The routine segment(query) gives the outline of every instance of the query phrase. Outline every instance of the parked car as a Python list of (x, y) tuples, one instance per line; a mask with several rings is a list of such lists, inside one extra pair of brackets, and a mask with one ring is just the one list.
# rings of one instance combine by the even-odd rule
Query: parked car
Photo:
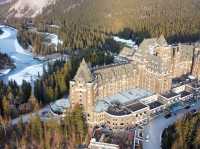
[(167, 113), (164, 117), (167, 119), (171, 117), (173, 115), (171, 113)]
[(196, 113), (197, 115), (197, 111), (198, 110), (195, 109), (191, 110), (191, 114), (195, 115)]
[(146, 135), (145, 140), (145, 142), (149, 142), (149, 135)]
[(190, 105), (188, 105), (183, 108), (188, 109), (190, 108)]

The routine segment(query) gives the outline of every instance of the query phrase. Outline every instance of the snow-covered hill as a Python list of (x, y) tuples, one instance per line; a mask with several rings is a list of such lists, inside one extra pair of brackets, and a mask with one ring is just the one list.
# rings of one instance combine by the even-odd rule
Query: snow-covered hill
[(16, 0), (16, 2), (10, 7), (9, 11), (9, 15), (16, 17), (34, 17), (41, 13), (42, 13), (43, 9), (48, 6), (55, 3), (57, 1), (55, 0)]
[(0, 0), (0, 5), (3, 5), (12, 1), (13, 0)]

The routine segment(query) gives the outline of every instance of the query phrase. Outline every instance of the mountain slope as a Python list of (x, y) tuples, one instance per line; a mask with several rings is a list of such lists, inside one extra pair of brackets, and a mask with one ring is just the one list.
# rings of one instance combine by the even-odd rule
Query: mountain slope
[[(144, 38), (149, 37), (157, 37), (162, 34), (171, 42), (188, 42), (200, 39), (200, 0), (166, 0), (168, 1), (160, 0), (35, 0), (34, 2), (30, 2), (27, 0), (16, 0), (16, 2), (10, 6), (9, 10), (10, 16), (21, 17), (34, 17), (33, 21), (35, 26), (44, 31), (46, 31), (49, 25), (59, 25), (59, 33), (64, 42), (65, 47), (74, 49), (79, 48), (97, 47), (103, 43), (107, 37), (107, 35), (119, 34), (126, 38), (132, 38), (135, 40), (140, 41)], [(11, 24), (16, 22), (12, 20)], [(0, 12), (0, 18), (2, 15)]]
[(64, 24), (69, 24), (72, 22), (78, 26), (84, 26), (88, 28), (94, 27), (95, 28), (100, 28), (104, 31), (109, 32), (121, 32), (124, 28), (128, 28), (134, 32), (142, 33), (147, 34), (144, 36), (158, 36), (163, 33), (167, 37), (173, 37), (173, 38), (189, 35), (187, 38), (190, 38), (190, 36), (199, 36), (200, 28), (200, 0), (170, 0), (166, 1), (160, 0), (58, 0), (55, 5), (50, 5), (44, 12), (40, 17), (42, 21), (46, 20), (47, 22), (60, 23), (61, 27)]
[(17, 0), (17, 1), (13, 3), (13, 6), (12, 4), (9, 10), (9, 14), (10, 16), (19, 17), (34, 17), (42, 13), (43, 9), (48, 6), (55, 3), (57, 1), (55, 0), (31, 0), (33, 1), (29, 0)]

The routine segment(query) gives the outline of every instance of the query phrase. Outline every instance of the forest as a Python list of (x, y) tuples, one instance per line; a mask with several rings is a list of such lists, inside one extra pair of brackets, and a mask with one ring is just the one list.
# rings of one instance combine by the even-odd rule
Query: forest
[(42, 56), (45, 55), (52, 54), (56, 52), (62, 52), (60, 48), (56, 48), (56, 46), (52, 44), (51, 43), (50, 39), (47, 39), (47, 35), (44, 35), (46, 34), (40, 32), (30, 31), (28, 29), (24, 28), (18, 28), (18, 31), (17, 38), (20, 44), (24, 49), (28, 49), (31, 50), (32, 53), (37, 56), (38, 55)]
[(30, 110), (32, 109), (31, 106), (30, 98), (31, 94), (31, 85), (25, 81), (24, 80), (21, 86), (20, 86), (14, 81), (9, 81), (8, 84), (6, 84), (2, 81), (0, 81), (0, 117), (5, 118), (3, 119), (8, 120), (17, 117), (22, 114), (29, 112), (33, 112)]
[[(158, 0), (128, 0), (124, 1), (120, 0), (79, 0), (75, 1), (71, 0), (59, 0), (56, 4), (48, 7), (43, 13), (32, 20), (35, 27), (41, 31), (53, 32), (59, 35), (59, 38), (63, 40), (63, 44), (57, 52), (67, 52), (68, 50), (72, 50), (92, 48), (105, 48), (107, 44), (113, 45), (114, 41), (106, 43), (107, 40), (111, 41), (113, 35), (116, 35), (126, 39), (132, 39), (139, 44), (144, 38), (154, 37), (158, 37), (162, 34), (164, 35), (169, 43), (182, 42), (194, 42), (200, 39), (200, 0), (170, 0), (166, 1)], [(39, 38), (32, 41), (32, 38), (31, 34), (28, 38), (28, 33), (22, 31), (24, 37), (20, 37), (25, 44), (37, 45), (34, 49), (36, 49), (35, 53), (49, 54), (55, 52), (52, 48), (46, 48), (41, 46)], [(18, 26), (23, 26), (27, 22), (20, 20), (24, 24), (22, 25), (15, 20), (8, 20), (8, 23)], [(52, 29), (51, 25), (57, 25), (59, 28)], [(22, 39), (27, 37), (27, 41)]]
[[(67, 45), (71, 47), (75, 45), (71, 45), (74, 38), (80, 47), (90, 39), (90, 37), (94, 37), (99, 42), (97, 39), (101, 40), (101, 36), (106, 35), (114, 34), (123, 33), (124, 37), (133, 39), (139, 42), (144, 38), (151, 37), (158, 37), (162, 34), (167, 38), (169, 42), (191, 42), (199, 39), (200, 27), (200, 0), (170, 0), (166, 1), (158, 0), (112, 0), (106, 1), (108, 0), (79, 0), (75, 1), (71, 0), (59, 0), (56, 4), (48, 7), (44, 13), (37, 17), (35, 20), (38, 24), (57, 24), (61, 27), (60, 32), (61, 36)], [(72, 40), (69, 45), (68, 40)], [(93, 35), (94, 32), (97, 35)]]
[[(118, 54), (122, 46), (113, 40), (111, 36), (116, 35), (126, 39), (132, 39), (139, 43), (145, 38), (152, 37), (157, 37), (163, 34), (167, 39), (169, 43), (180, 42), (193, 42), (200, 39), (200, 0), (170, 0), (166, 1), (160, 0), (75, 0), (59, 0), (56, 4), (47, 8), (44, 13), (33, 19), (33, 23), (35, 28), (42, 32), (52, 32), (58, 34), (59, 38), (63, 40), (63, 45), (55, 52), (66, 53), (70, 55), (70, 60), (66, 62), (61, 60), (54, 63), (50, 63), (47, 71), (44, 67), (44, 73), (34, 84), (34, 91), (31, 95), (31, 84), (24, 81), (22, 85), (18, 86), (15, 81), (10, 81), (7, 85), (0, 81), (0, 127), (0, 143), (2, 148), (70, 148), (75, 148), (79, 144), (84, 144), (88, 142), (87, 128), (81, 108), (77, 106), (73, 111), (67, 111), (66, 116), (59, 124), (54, 119), (48, 122), (42, 122), (38, 116), (32, 118), (30, 123), (20, 123), (15, 126), (8, 125), (9, 120), (22, 114), (31, 112), (69, 94), (69, 82), (74, 76), (83, 57), (92, 66), (103, 65), (112, 63), (114, 53)], [(195, 116), (188, 115), (182, 120), (179, 121), (165, 130), (162, 136), (162, 148), (165, 149), (196, 149), (200, 148), (200, 113)], [(54, 53), (56, 48), (43, 45), (44, 38), (28, 31), (21, 18), (18, 23), (15, 19), (7, 20), (7, 24), (15, 25), (19, 30), (18, 35), (18, 39), (21, 45), (25, 48), (32, 46), (34, 55), (44, 55)], [(57, 25), (60, 27), (56, 30), (51, 30), (50, 25)], [(6, 9), (0, 9), (1, 13)], [(0, 19), (4, 17), (0, 14)]]
[[(118, 53), (122, 47), (122, 45), (113, 40), (111, 37), (107, 36), (104, 34), (94, 30), (85, 30), (84, 28), (80, 28), (78, 32), (74, 32), (73, 28), (73, 24), (69, 29), (66, 25), (60, 30), (52, 30), (52, 28), (47, 25), (43, 25), (47, 27), (41, 27), (37, 28), (42, 32), (34, 32), (30, 30), (25, 27), (20, 27), (26, 25), (21, 25), (18, 29), (18, 34), (17, 38), (20, 44), (24, 49), (28, 49), (30, 45), (32, 47), (32, 51), (34, 55), (45, 55), (52, 54), (57, 52), (62, 53), (68, 53), (68, 54), (74, 51), (78, 51), (81, 49), (91, 49), (95, 48), (100, 50), (109, 51), (114, 53)], [(58, 44), (57, 48), (55, 45), (49, 43), (51, 42), (47, 40), (45, 35), (39, 33), (46, 32), (52, 32), (52, 31), (56, 34), (58, 34), (60, 39), (67, 39), (65, 40), (64, 40), (63, 44)], [(69, 37), (71, 38), (66, 37), (65, 33), (69, 34), (67, 36), (73, 36), (73, 38)], [(88, 37), (86, 38), (82, 38), (86, 36)]]
[(0, 52), (0, 70), (3, 69), (14, 67), (14, 64), (12, 59), (6, 54), (4, 54)]
[(41, 76), (39, 76), (39, 79), (35, 81), (34, 86), (34, 93), (30, 83), (24, 81), (20, 87), (15, 81), (9, 81), (7, 85), (2, 81), (0, 81), (0, 116), (4, 119), (9, 120), (20, 116), (21, 114), (30, 113), (34, 108), (36, 106), (42, 107), (54, 101), (64, 97), (68, 95), (69, 91), (69, 82), (74, 76), (79, 66), (79, 65), (83, 58), (92, 66), (103, 65), (109, 64), (113, 62), (113, 55), (110, 54), (110, 52), (97, 49), (84, 49), (86, 50), (81, 50), (78, 54), (76, 53), (71, 54), (71, 59), (66, 62), (63, 60), (59, 60), (48, 64), (48, 69), (43, 68), (45, 73)]
[(81, 50), (78, 55), (72, 54), (72, 55), (69, 61), (65, 62), (61, 60), (62, 61), (56, 61), (55, 63), (51, 64), (48, 65), (48, 70), (45, 70), (43, 76), (40, 77), (40, 79), (36, 80), (34, 87), (34, 94), (36, 98), (41, 103), (46, 104), (61, 98), (64, 96), (68, 95), (69, 91), (69, 84), (70, 80), (72, 80), (79, 66), (79, 65), (83, 58), (88, 62), (91, 66), (104, 65), (112, 63), (114, 58), (113, 57), (110, 53), (96, 49), (84, 49), (86, 50)]
[(40, 108), (68, 94), (69, 90), (69, 82), (74, 76), (83, 57), (92, 66), (100, 65), (109, 64), (113, 62), (113, 57), (104, 51), (101, 51), (97, 49), (80, 51), (81, 55), (72, 55), (69, 61), (66, 62), (61, 60), (54, 63), (49, 63), (48, 70), (44, 69), (44, 73), (39, 79), (35, 81), (34, 90), (34, 94), (31, 94), (32, 89), (30, 83), (23, 81), (22, 85), (18, 86), (15, 81), (10, 81), (7, 85), (3, 83), (3, 81), (0, 82), (0, 107), (1, 111), (0, 120), (0, 140), (0, 148), (34, 148), (38, 149), (43, 148), (76, 148), (81, 144), (88, 144), (90, 139), (87, 126), (85, 123), (84, 115), (82, 111), (82, 108), (77, 105), (73, 110), (68, 109), (65, 115), (66, 115), (64, 119), (60, 121), (50, 120), (46, 122), (40, 120), (39, 116), (33, 117), (31, 118), (30, 123), (26, 123), (20, 122), (16, 125), (10, 125), (11, 119), (18, 117), (22, 114), (38, 111)]
[(162, 146), (161, 144), (162, 149), (199, 149), (200, 147), (200, 113), (198, 113), (194, 115), (192, 114), (187, 114), (182, 120), (178, 120), (176, 123), (164, 130), (163, 134), (162, 135)]
[(66, 113), (66, 117), (62, 120), (61, 121), (57, 120), (41, 121), (39, 117), (40, 116), (35, 116), (31, 117), (30, 122), (31, 123), (24, 123), (21, 121), (16, 125), (9, 125), (5, 122), (0, 119), (0, 124), (4, 127), (0, 127), (0, 148), (11, 149), (11, 148), (24, 149), (32, 148), (37, 149), (67, 149), (65, 148), (73, 149), (78, 147), (79, 145), (84, 144), (88, 144), (89, 140), (88, 131), (87, 126), (85, 122), (84, 117), (82, 110), (83, 109), (78, 106), (77, 106), (71, 111), (67, 111)]

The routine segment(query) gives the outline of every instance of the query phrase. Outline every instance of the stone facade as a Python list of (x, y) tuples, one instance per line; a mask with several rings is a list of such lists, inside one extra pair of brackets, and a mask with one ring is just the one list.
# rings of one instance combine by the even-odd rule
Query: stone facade
[(199, 79), (200, 79), (200, 46), (199, 48), (195, 48), (194, 55), (193, 61), (194, 59), (194, 61), (192, 74)]
[(87, 116), (88, 123), (95, 124), (102, 120), (104, 123), (106, 118), (111, 116), (109, 114), (105, 114), (99, 113), (94, 112), (94, 108), (97, 101), (105, 97), (112, 96), (120, 92), (122, 92), (132, 88), (140, 88), (145, 89), (151, 91), (155, 93), (162, 94), (172, 89), (172, 79), (180, 77), (185, 74), (190, 74), (192, 73), (195, 77), (200, 78), (200, 49), (195, 47), (195, 46), (183, 44), (179, 44), (175, 46), (168, 45), (164, 37), (162, 35), (160, 38), (146, 39), (143, 41), (137, 50), (133, 50), (132, 56), (130, 55), (125, 58), (129, 61), (96, 68), (91, 68), (86, 64), (85, 60), (82, 61), (76, 75), (72, 81), (70, 81), (70, 100), (73, 108), (74, 104), (79, 104), (83, 106)]

